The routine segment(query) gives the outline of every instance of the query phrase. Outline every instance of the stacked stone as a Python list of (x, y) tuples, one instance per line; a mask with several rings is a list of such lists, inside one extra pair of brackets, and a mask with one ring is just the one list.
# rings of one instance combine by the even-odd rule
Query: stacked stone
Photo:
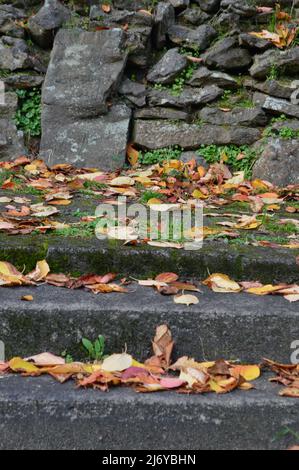
[[(283, 142), (279, 135), (279, 124), (272, 125), (275, 136), (265, 140), (263, 133), (274, 116), (286, 115), (285, 127), (298, 131), (299, 107), (296, 92), (298, 85), (295, 78), (299, 76), (299, 45), (279, 51), (270, 40), (255, 37), (250, 32), (267, 29), (274, 12), (259, 7), (275, 7), (275, 1), (267, 0), (253, 2), (249, 0), (172, 0), (157, 2), (150, 0), (114, 0), (104, 7), (98, 1), (76, 2), (76, 12), (66, 1), (46, 0), (42, 6), (35, 0), (8, 1), (0, 7), (0, 68), (8, 90), (40, 86), (43, 82), (41, 155), (51, 163), (69, 161), (75, 164), (109, 169), (124, 165), (128, 140), (143, 149), (156, 149), (174, 145), (193, 150), (204, 144), (219, 144), (252, 145), (265, 148), (254, 172), (257, 176), (278, 181), (277, 173), (286, 174), (278, 182), (298, 182), (299, 143), (296, 138)], [(281, 6), (292, 8), (293, 17), (298, 16), (299, 0), (281, 0)], [(15, 153), (6, 145), (1, 147), (3, 139), (0, 134), (0, 156), (4, 158)], [(184, 72), (191, 66), (193, 70), (190, 76)], [(226, 96), (230, 97), (229, 106), (224, 106)], [(179, 81), (180, 89), (176, 93), (174, 85)], [(25, 29), (24, 20), (31, 15)]]

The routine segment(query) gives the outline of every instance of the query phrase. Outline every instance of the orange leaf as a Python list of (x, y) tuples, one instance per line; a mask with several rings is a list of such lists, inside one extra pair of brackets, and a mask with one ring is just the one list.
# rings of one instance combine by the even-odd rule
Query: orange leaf
[(179, 277), (177, 274), (169, 272), (164, 272), (166, 273), (162, 273), (156, 276), (155, 280), (159, 282), (171, 283), (177, 281)]

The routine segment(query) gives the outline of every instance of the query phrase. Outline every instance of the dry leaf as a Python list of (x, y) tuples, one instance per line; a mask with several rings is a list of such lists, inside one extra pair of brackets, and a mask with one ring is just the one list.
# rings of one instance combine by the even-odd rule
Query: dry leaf
[(49, 274), (50, 270), (49, 266), (46, 260), (42, 260), (37, 262), (35, 270), (28, 274), (27, 277), (31, 280), (35, 281), (36, 282), (44, 280), (47, 276)]
[(26, 301), (33, 301), (34, 299), (32, 295), (25, 295), (21, 297), (21, 300)]
[(197, 304), (199, 303), (199, 299), (195, 296), (190, 294), (184, 294), (182, 295), (178, 295), (174, 297), (174, 302), (178, 304), (183, 304), (188, 306), (190, 305)]
[(242, 289), (240, 285), (234, 281), (230, 279), (227, 275), (219, 273), (217, 273), (210, 275), (204, 282), (203, 280), (203, 284), (206, 285), (211, 288), (214, 292), (231, 293), (236, 293), (241, 291)]
[(101, 366), (102, 369), (109, 372), (113, 372), (118, 371), (120, 372), (125, 370), (132, 366), (132, 362), (133, 360), (131, 355), (124, 353), (120, 354), (115, 354), (111, 355), (104, 360)]

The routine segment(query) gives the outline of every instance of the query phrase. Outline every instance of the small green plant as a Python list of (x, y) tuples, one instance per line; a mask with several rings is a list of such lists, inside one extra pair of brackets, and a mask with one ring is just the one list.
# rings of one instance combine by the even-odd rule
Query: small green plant
[(64, 350), (61, 354), (61, 356), (66, 360), (64, 361), (68, 364), (74, 362), (72, 355), (67, 352), (67, 350)]
[(73, 211), (72, 215), (75, 217), (81, 218), (83, 217), (87, 217), (91, 215), (89, 212), (83, 211), (82, 211), (78, 208), (74, 211)]
[(154, 89), (162, 91), (163, 90), (169, 90), (172, 95), (175, 96), (180, 96), (183, 91), (185, 85), (187, 81), (188, 81), (192, 78), (194, 71), (196, 67), (195, 64), (191, 64), (182, 71), (180, 75), (176, 78), (172, 84), (168, 85), (156, 84), (154, 85)]
[(286, 140), (299, 138), (299, 130), (293, 129), (289, 127), (285, 126), (280, 129), (276, 129), (271, 126), (269, 127), (268, 127), (264, 130), (263, 135), (265, 137), (279, 137)]
[(140, 199), (140, 202), (145, 203), (146, 203), (151, 199), (162, 199), (162, 195), (159, 193), (154, 191), (148, 190), (146, 191), (144, 191)]
[(286, 436), (290, 436), (294, 437), (297, 441), (298, 443), (299, 439), (299, 432), (297, 432), (290, 428), (286, 426), (281, 430), (281, 431), (276, 434), (275, 439), (280, 439)]
[(271, 119), (271, 124), (274, 124), (278, 122), (284, 122), (288, 119), (287, 118), (285, 114), (281, 114), (280, 116), (275, 117)]
[(40, 136), (41, 132), (41, 92), (39, 88), (34, 88), (31, 90), (17, 90), (16, 92), (18, 96), (19, 102), (18, 109), (15, 116), (15, 120), (17, 128), (23, 131), (27, 137), (33, 137)]
[(179, 53), (182, 55), (190, 56), (198, 58), (200, 58), (201, 53), (199, 47), (194, 46), (191, 48), (189, 48), (185, 46), (184, 46), (179, 49)]
[(206, 146), (204, 145), (196, 152), (200, 155), (205, 158), (208, 164), (218, 163), (222, 161), (230, 166), (235, 171), (244, 171), (247, 178), (251, 177), (251, 171), (254, 164), (257, 156), (255, 151), (250, 147), (245, 145), (241, 146), (231, 145), (224, 146), (210, 145)]
[(139, 159), (139, 163), (145, 165), (152, 165), (158, 163), (162, 163), (165, 161), (173, 159), (180, 159), (180, 158), (182, 151), (178, 146), (171, 148), (172, 147), (154, 150), (143, 153), (140, 152)]
[(86, 189), (94, 191), (103, 190), (107, 188), (108, 187), (106, 184), (90, 180), (92, 181), (85, 181), (83, 185), (85, 189)]
[(99, 335), (97, 339), (93, 342), (86, 338), (82, 338), (82, 344), (84, 348), (87, 352), (90, 359), (96, 361), (100, 361), (103, 359), (105, 347), (105, 340), (103, 336)]
[(99, 222), (99, 220), (93, 220), (95, 221), (87, 222), (83, 222), (77, 223), (73, 225), (67, 226), (65, 228), (59, 229), (55, 231), (55, 235), (63, 237), (87, 238), (91, 238), (91, 237), (95, 236), (95, 232), (97, 225)]
[(270, 68), (269, 72), (267, 76), (267, 80), (277, 80), (279, 77), (279, 70), (276, 64), (272, 64)]
[(230, 106), (230, 99), (232, 95), (232, 91), (230, 90), (224, 90), (224, 91), (220, 99), (220, 103), (222, 107), (225, 107)]
[(6, 180), (13, 176), (13, 172), (8, 170), (2, 169), (0, 169), (0, 188)]
[(269, 24), (268, 26), (268, 30), (273, 33), (276, 31), (276, 23), (277, 25), (276, 18), (276, 11), (274, 11), (270, 18)]

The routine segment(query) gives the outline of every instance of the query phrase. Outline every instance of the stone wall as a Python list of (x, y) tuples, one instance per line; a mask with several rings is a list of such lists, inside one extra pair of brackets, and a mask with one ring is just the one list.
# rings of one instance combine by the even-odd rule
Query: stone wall
[[(96, 0), (75, 0), (71, 1), (1, 0), (0, 5), (0, 79), (4, 81), (8, 98), (5, 105), (0, 105), (0, 160), (15, 157), (24, 151), (21, 132), (17, 132), (13, 117), (17, 103), (16, 90), (42, 88), (42, 117), (41, 154), (50, 164), (68, 161), (81, 166), (98, 166), (104, 169), (117, 168), (125, 163), (127, 142), (132, 142), (143, 151), (177, 146), (185, 150), (197, 151), (202, 145), (251, 145), (261, 155), (254, 169), (255, 176), (271, 179), (282, 184), (299, 182), (299, 107), (296, 97), (299, 75), (299, 36), (287, 47), (277, 48), (271, 40), (251, 35), (252, 31), (270, 30), (275, 25), (274, 0), (171, 0), (160, 2), (156, 0), (108, 0), (102, 3)], [(299, 0), (281, 0), (281, 8), (289, 14), (288, 28), (299, 26)]]

